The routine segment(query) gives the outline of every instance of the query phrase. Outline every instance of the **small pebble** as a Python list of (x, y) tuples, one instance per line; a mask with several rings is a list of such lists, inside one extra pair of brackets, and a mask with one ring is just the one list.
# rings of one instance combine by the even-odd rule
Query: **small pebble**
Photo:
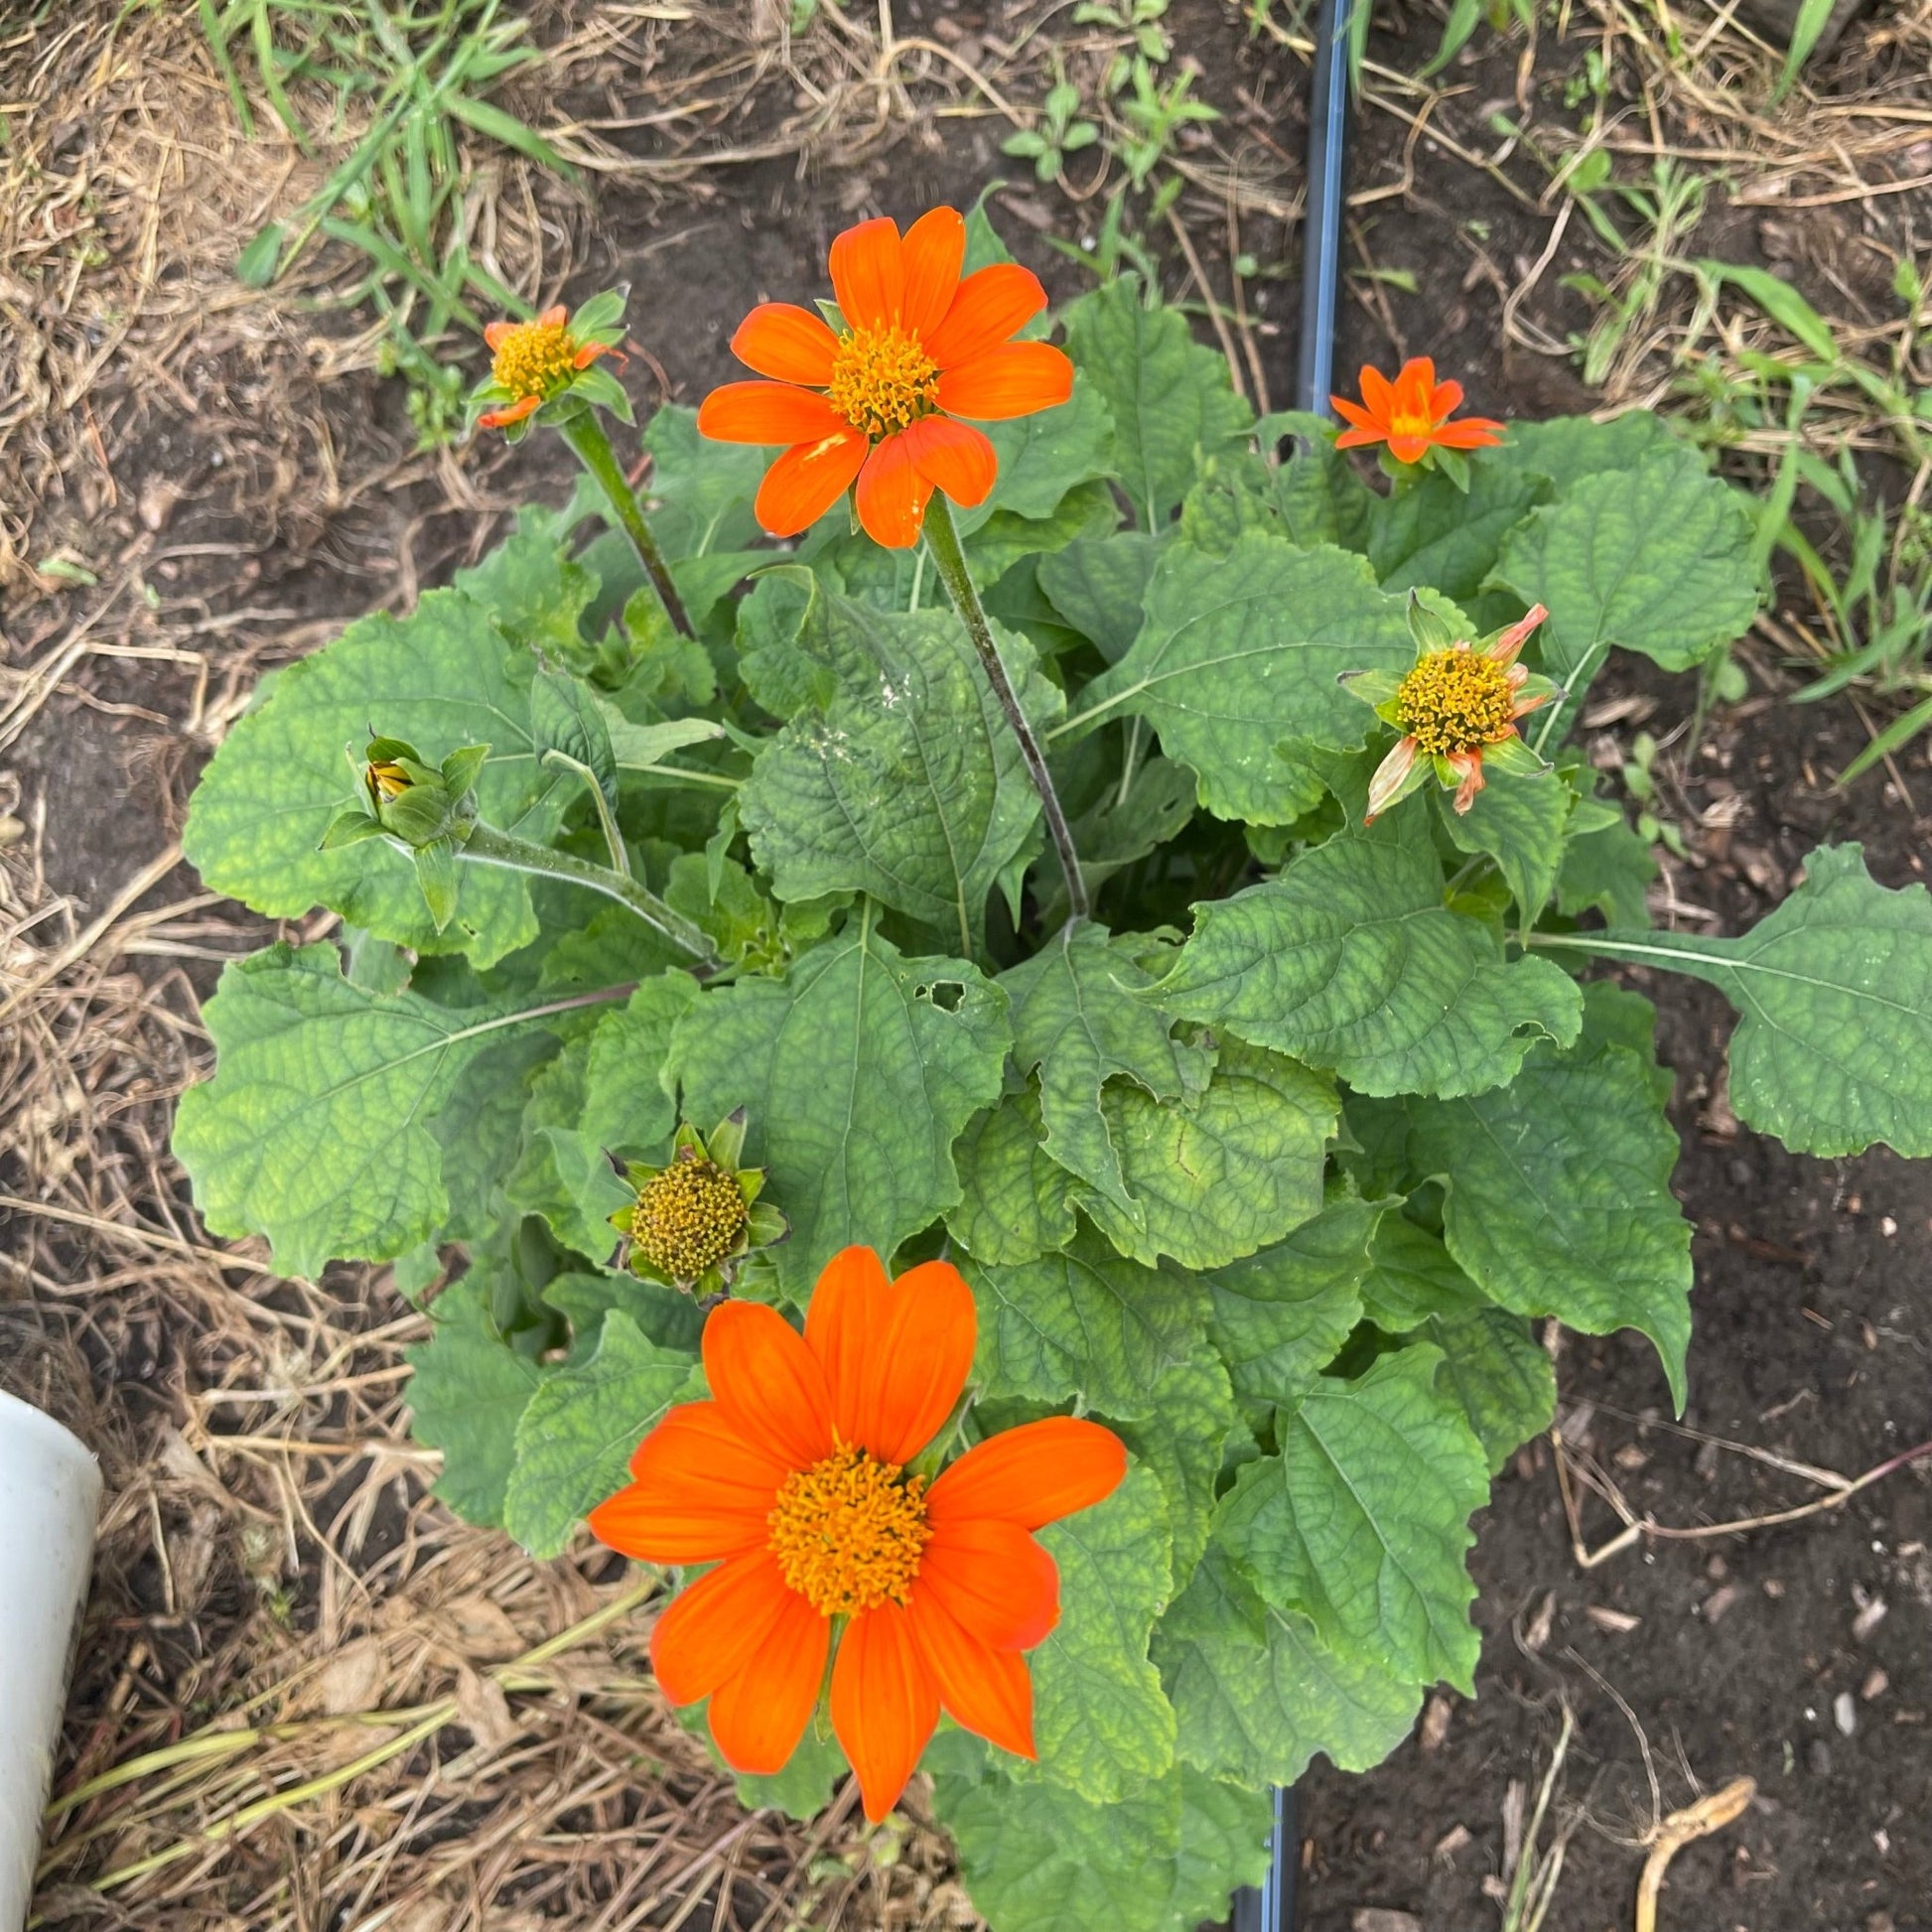
[(1874, 1666), (1868, 1673), (1863, 1683), (1860, 1694), (1863, 1700), (1868, 1703), (1873, 1702), (1883, 1695), (1889, 1687), (1889, 1679), (1887, 1673), (1881, 1668)]
[(1849, 1737), (1855, 1733), (1857, 1726), (1857, 1716), (1854, 1696), (1849, 1691), (1839, 1693), (1834, 1700), (1833, 1709), (1834, 1722), (1842, 1734)]
[(1832, 1769), (1832, 1754), (1829, 1746), (1823, 1738), (1814, 1738), (1807, 1744), (1806, 1759), (1808, 1768), (1816, 1776), (1823, 1778), (1830, 1776)]
[(1856, 1641), (1864, 1642), (1886, 1617), (1888, 1605), (1883, 1597), (1874, 1595), (1863, 1603), (1852, 1624), (1852, 1633)]
[(1896, 1236), (1898, 1224), (1894, 1218), (1888, 1215), (1880, 1218), (1880, 1229), (1883, 1236), (1890, 1238)]

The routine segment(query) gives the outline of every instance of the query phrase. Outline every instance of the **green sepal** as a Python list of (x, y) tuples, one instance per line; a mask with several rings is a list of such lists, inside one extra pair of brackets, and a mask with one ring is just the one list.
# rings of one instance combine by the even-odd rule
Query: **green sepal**
[[(1409, 628), (1420, 655), (1451, 648), (1457, 640), (1455, 633), (1440, 612), (1429, 605), (1412, 589), (1409, 596), (1406, 615)], [(1466, 490), (1466, 480), (1461, 486)]]
[(743, 1107), (737, 1109), (716, 1127), (709, 1138), (709, 1156), (721, 1168), (736, 1170), (742, 1153), (747, 1131), (747, 1113)]
[(442, 781), (453, 797), (461, 798), (473, 789), (478, 775), (488, 757), (490, 748), (486, 743), (462, 748), (449, 754), (443, 760), (440, 769)]
[(355, 807), (349, 807), (341, 812), (331, 821), (319, 843), (318, 850), (333, 850), (384, 835), (386, 829), (376, 817)]
[(616, 376), (599, 364), (594, 364), (577, 373), (564, 396), (578, 398), (585, 406), (602, 406), (627, 426), (634, 425), (634, 413), (628, 396)]
[(1402, 682), (1401, 675), (1381, 668), (1342, 673), (1337, 681), (1350, 696), (1376, 709), (1378, 716), (1387, 716), (1386, 708), (1392, 705)]
[(570, 318), (569, 333), (580, 343), (595, 342), (607, 347), (615, 346), (624, 336), (624, 315), (629, 293), (628, 284), (598, 292), (587, 299)]
[(1519, 734), (1513, 735), (1483, 748), (1483, 762), (1485, 774), (1535, 775), (1551, 768), (1548, 762), (1537, 754)]
[(433, 922), (439, 933), (445, 929), (455, 912), (458, 887), (456, 850), (453, 842), (445, 836), (415, 847), (413, 854), (416, 876)]

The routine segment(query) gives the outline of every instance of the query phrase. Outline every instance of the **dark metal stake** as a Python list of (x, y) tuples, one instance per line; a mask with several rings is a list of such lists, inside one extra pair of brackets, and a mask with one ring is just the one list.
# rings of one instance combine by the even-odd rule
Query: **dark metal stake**
[[(1339, 285), (1349, 85), (1348, 63), (1351, 6), (1369, 0), (1318, 0), (1310, 132), (1300, 343), (1294, 404), (1301, 410), (1329, 416)], [(1263, 1888), (1243, 1887), (1233, 1894), (1232, 1932), (1294, 1932), (1299, 1839), (1295, 1790), (1279, 1786), (1274, 1793), (1275, 1820), (1271, 1840), (1272, 1868)]]

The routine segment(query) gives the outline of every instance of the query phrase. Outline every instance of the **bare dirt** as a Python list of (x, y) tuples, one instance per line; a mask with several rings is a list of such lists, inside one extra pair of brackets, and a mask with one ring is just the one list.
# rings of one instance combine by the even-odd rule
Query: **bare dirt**
[[(198, 764), (256, 677), (378, 602), (405, 601), (481, 548), (532, 480), (493, 451), (418, 457), (396, 388), (362, 368), (318, 382), (341, 319), (186, 338), (163, 356), (166, 382), (121, 369), (97, 463), (79, 441), (34, 508), (28, 557), (69, 547), (101, 581), (95, 590), (12, 584), (6, 667), (42, 665), (80, 621), (121, 654), (89, 657), (0, 755), (0, 810), (19, 819), (0, 997), (55, 965), (61, 998), (1, 1027), (15, 1079), (38, 1081), (2, 1146), (0, 1379), (76, 1420), (107, 1453), (110, 1513), (59, 1788), (183, 1732), (272, 1680), (272, 1662), (381, 1640), (370, 1700), (396, 1704), (427, 1666), (398, 1663), (404, 1606), (436, 1597), (436, 1567), (456, 1568), (529, 1638), (602, 1601), (596, 1562), (507, 1570), (490, 1541), (450, 1534), (408, 1452), (299, 1466), (205, 1447), (210, 1433), (397, 1443), (397, 1347), (414, 1319), (380, 1279), (292, 1292), (208, 1257), (162, 1145), (170, 1098), (206, 1054), (193, 1015), (220, 962), (265, 934), (177, 870), (119, 903), (176, 832)], [(1499, 1481), (1473, 1556), (1485, 1641), (1477, 1701), (1436, 1700), (1419, 1736), (1365, 1778), (1316, 1768), (1301, 1786), (1300, 1923), (1311, 1932), (1375, 1932), (1377, 1907), (1443, 1932), (1496, 1925), (1495, 1882), (1570, 1706), (1578, 1725), (1543, 1834), (1572, 1831), (1547, 1932), (1624, 1928), (1653, 1819), (1741, 1774), (1759, 1790), (1741, 1821), (1677, 1856), (1663, 1901), (1664, 1927), (1903, 1932), (1932, 1922), (1932, 1468), (1922, 1462), (1800, 1524), (1731, 1538), (1637, 1541), (1587, 1570), (1574, 1556), (1549, 1444), (1534, 1445)], [(1726, 1008), (1709, 988), (1631, 975), (1658, 1003), (1699, 1279), (1685, 1436), (1645, 1347), (1567, 1337), (1559, 1363), (1569, 1457), (1591, 1547), (1620, 1529), (1591, 1472), (1660, 1524), (1694, 1526), (1769, 1512), (1826, 1492), (1708, 1440), (1720, 1437), (1853, 1477), (1932, 1435), (1932, 1173), (1880, 1153), (1843, 1164), (1800, 1160), (1737, 1126), (1723, 1093)], [(895, 31), (950, 50), (944, 117), (860, 89), (850, 112), (883, 114), (888, 139), (784, 148), (804, 98), (782, 74), (718, 111), (611, 136), (642, 159), (781, 149), (682, 178), (614, 176), (576, 217), (567, 299), (630, 280), (635, 399), (691, 401), (734, 372), (726, 339), (753, 302), (817, 288), (830, 235), (861, 214), (909, 211), (1024, 172), (997, 152), (1007, 127), (955, 69), (990, 68), (1031, 29), (1067, 37), (1076, 72), (1098, 64), (1061, 9), (897, 0)], [(1564, 88), (1605, 30), (1594, 17), (1528, 63), (1484, 34), (1429, 109), (1373, 77), (1356, 136), (1350, 289), (1338, 364), (1430, 351), (1485, 414), (1532, 417), (1595, 405), (1564, 345), (1593, 314), (1563, 274), (1626, 272), (1578, 220), (1554, 234), (1544, 171), (1501, 145), (1492, 114), (1576, 124)], [(639, 1923), (769, 1924), (779, 1901), (829, 1927), (956, 1923), (963, 1907), (925, 1840), (895, 1866), (845, 1823), (815, 1844), (773, 1825), (741, 1844), (730, 1797), (633, 1699), (596, 1748), (663, 1752), (668, 1799), (621, 1800), (580, 1766), (552, 1780), (538, 1824), (484, 1792), (378, 1826), (410, 1793), (335, 1810), (326, 1868), (401, 1856), (416, 1932), (604, 1910), (607, 1894), (451, 1857), (452, 1839), (566, 1828), (618, 1855), (676, 1811), (670, 1882)], [(1775, 905), (1818, 841), (1858, 837), (1888, 885), (1920, 878), (1932, 788), (1924, 742), (1842, 795), (1829, 782), (1868, 736), (1850, 699), (1795, 709), (1776, 643), (1753, 640), (1751, 697), (1664, 756), (1664, 802), (1692, 856), (1669, 866), (1670, 918), (1732, 932)], [(1243, 6), (1175, 0), (1169, 25), (1227, 119), (1179, 150), (1192, 175), (1177, 212), (1222, 299), (1233, 254), (1257, 257), (1239, 358), (1249, 387), (1280, 408), (1292, 391), (1306, 64)], [(1696, 248), (1784, 265), (1831, 313), (1877, 314), (1896, 241), (1929, 219), (1924, 196), (1764, 211), (1718, 195)], [(191, 1932), (268, 1921), (347, 1927), (394, 1881), (273, 1880), (288, 1861), (264, 1843), (130, 1922)], [(1085, 284), (1042, 234), (1093, 232), (1103, 200), (1026, 181), (999, 196), (995, 219), (1058, 296)], [(566, 114), (703, 72), (710, 54), (657, 23), (635, 51), (572, 70)], [(1665, 739), (1691, 715), (1691, 684), (1654, 675), (1610, 681), (1592, 704), (1591, 755), (1611, 768), (1640, 725)], [(1823, 84), (1875, 85), (1909, 56), (1877, 26), (1850, 33)], [(1371, 39), (1373, 61), (1412, 73), (1436, 44), (1436, 16), (1402, 8)], [(44, 1901), (52, 1925), (110, 1922), (81, 1858)], [(309, 1392), (278, 1408), (209, 1400), (274, 1372)], [(1171, 296), (1202, 296), (1173, 232), (1149, 235)], [(429, 1748), (440, 1765), (490, 1730), (477, 1709)], [(1627, 83), (1616, 105), (1638, 153), (1657, 128)], [(1634, 350), (1618, 399), (1656, 400), (1663, 383)], [(77, 937), (106, 914), (122, 949), (91, 964)], [(159, 1276), (174, 1240), (198, 1258), (191, 1288)], [(1673, 103), (1672, 139), (1697, 145), (1696, 100)], [(103, 1247), (85, 1215), (151, 1232)], [(569, 1699), (540, 1745), (564, 1764)], [(68, 908), (26, 936), (18, 916), (62, 898)], [(138, 1857), (157, 1841), (138, 1826), (105, 1850)]]

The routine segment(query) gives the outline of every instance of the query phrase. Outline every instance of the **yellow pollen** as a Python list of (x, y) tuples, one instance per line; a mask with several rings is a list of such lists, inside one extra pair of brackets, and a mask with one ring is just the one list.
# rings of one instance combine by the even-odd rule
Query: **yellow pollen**
[(695, 1282), (732, 1251), (750, 1215), (738, 1177), (686, 1148), (664, 1171), (642, 1185), (631, 1212), (629, 1232), (635, 1246), (652, 1267), (675, 1282)]
[(563, 323), (529, 322), (511, 328), (494, 350), (491, 368), (493, 382), (515, 401), (531, 396), (547, 399), (565, 389), (576, 372), (576, 359), (580, 345)]
[(1511, 733), (1514, 698), (1505, 667), (1465, 643), (1425, 654), (1401, 682), (1396, 697), (1401, 730), (1416, 740), (1420, 751), (1430, 757), (1451, 756), (1499, 742)]
[(931, 1533), (925, 1519), (924, 1477), (904, 1477), (898, 1465), (881, 1461), (861, 1449), (843, 1448), (810, 1467), (787, 1476), (768, 1518), (768, 1546), (786, 1584), (826, 1616), (858, 1614), (890, 1601), (904, 1605)]
[(848, 330), (838, 341), (828, 392), (830, 405), (849, 425), (876, 440), (897, 432), (935, 409), (939, 371), (917, 337), (895, 324), (883, 329)]

